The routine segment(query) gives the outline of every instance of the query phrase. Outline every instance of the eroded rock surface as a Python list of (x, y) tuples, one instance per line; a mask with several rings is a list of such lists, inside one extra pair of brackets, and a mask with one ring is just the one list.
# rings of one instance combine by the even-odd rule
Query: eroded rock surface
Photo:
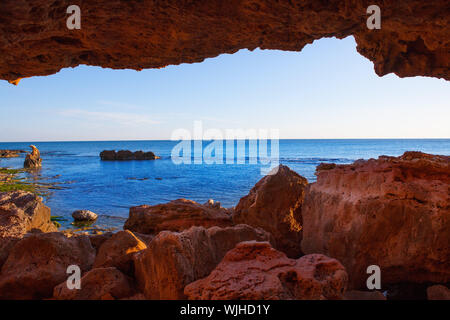
[(362, 289), (368, 276), (366, 270), (369, 265), (378, 265), (381, 269), (382, 284), (408, 282), (423, 283), (427, 282), (445, 283), (450, 281), (450, 157), (430, 155), (417, 152), (406, 152), (402, 157), (388, 157), (384, 156), (366, 161), (361, 160), (349, 165), (338, 165), (334, 168), (317, 172), (317, 182), (310, 185), (307, 191), (302, 209), (303, 225), (303, 235), (302, 248), (305, 253), (321, 253), (337, 259), (345, 266), (349, 274), (351, 286)]
[(0, 193), (0, 268), (6, 259), (12, 246), (27, 233), (31, 231), (36, 232), (52, 232), (57, 231), (56, 227), (51, 221), (50, 208), (44, 205), (41, 198), (31, 193), (20, 191)]
[(125, 223), (123, 228), (136, 232), (144, 234), (155, 234), (163, 230), (174, 231), (181, 231), (188, 229), (192, 226), (202, 226), (207, 228), (214, 226), (226, 227), (232, 225), (231, 217), (227, 209), (221, 208), (216, 208), (206, 205), (202, 205), (194, 201), (183, 199), (178, 199), (165, 204), (161, 204), (153, 206), (144, 205), (130, 208), (129, 217)]
[(269, 243), (251, 241), (238, 244), (235, 249), (229, 251), (221, 262), (208, 277), (189, 284), (185, 289), (185, 293), (189, 299), (202, 300), (293, 300), (342, 299), (347, 285), (347, 274), (343, 266), (336, 260), (320, 254), (305, 255), (297, 260), (287, 258), (286, 255), (272, 248)]
[(235, 209), (233, 215), (233, 222), (238, 223), (247, 224), (252, 226), (259, 227), (271, 233), (274, 238), (275, 244), (275, 248), (285, 253), (290, 257), (298, 258), (301, 254), (302, 224), (301, 211), (307, 180), (286, 166), (280, 165), (275, 171), (261, 179), (251, 190), (248, 195), (241, 199)]
[(256, 229), (246, 225), (239, 225), (232, 227), (224, 228), (214, 227), (207, 229), (200, 227), (193, 227), (181, 233), (165, 231), (158, 234), (149, 245), (147, 250), (141, 251), (135, 255), (136, 280), (141, 290), (148, 299), (186, 299), (183, 290), (186, 285), (196, 280), (207, 276), (217, 265), (229, 250), (233, 249), (237, 243), (250, 240), (266, 241), (270, 239), (270, 234), (260, 229)]
[(71, 265), (78, 265), (83, 273), (90, 270), (94, 262), (95, 252), (87, 236), (80, 236), (68, 238), (61, 233), (53, 233), (29, 234), (15, 244), (11, 250), (7, 259), (1, 269), (0, 276), (0, 299), (42, 299), (52, 297), (54, 287), (68, 279), (67, 268)]
[(446, 0), (427, 1), (419, 0), (385, 1), (379, 3), (381, 11), (382, 23), (380, 30), (369, 30), (366, 25), (368, 6), (374, 3), (363, 0), (333, 0), (327, 1), (307, 0), (303, 1), (239, 0), (230, 1), (216, 0), (190, 2), (182, 1), (120, 1), (100, 0), (81, 3), (81, 30), (69, 30), (66, 26), (68, 3), (63, 1), (31, 0), (2, 0), (0, 14), (0, 78), (16, 83), (19, 78), (56, 73), (62, 68), (86, 64), (118, 69), (128, 68), (138, 70), (146, 68), (159, 68), (169, 65), (198, 62), (223, 53), (232, 53), (245, 48), (252, 50), (256, 48), (300, 51), (307, 44), (324, 37), (343, 38), (354, 34), (358, 52), (375, 63), (375, 72), (380, 76), (392, 72), (402, 77), (422, 75), (450, 79), (450, 33), (449, 22), (450, 3)]

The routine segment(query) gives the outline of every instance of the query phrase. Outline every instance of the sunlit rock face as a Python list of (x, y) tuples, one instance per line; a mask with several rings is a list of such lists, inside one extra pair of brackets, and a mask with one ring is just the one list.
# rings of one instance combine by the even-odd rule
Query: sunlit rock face
[(406, 282), (417, 283), (446, 283), (450, 281), (450, 192), (450, 157), (426, 154), (419, 152), (407, 152), (399, 157), (382, 156), (377, 159), (359, 160), (350, 165), (338, 165), (334, 168), (322, 169), (318, 168), (316, 183), (311, 184), (307, 190), (302, 208), (303, 228), (302, 248), (304, 253), (321, 253), (339, 260), (348, 271), (350, 288), (366, 288), (367, 266), (374, 265), (380, 266), (382, 285)]
[(367, 7), (373, 3), (361, 0), (299, 1), (245, 0), (173, 1), (125, 1), (111, 0), (85, 1), (81, 3), (81, 30), (69, 30), (66, 25), (68, 2), (56, 0), (2, 0), (0, 6), (0, 78), (16, 84), (20, 78), (33, 76), (54, 74), (62, 68), (86, 64), (118, 69), (128, 68), (138, 70), (187, 63), (199, 62), (223, 53), (233, 53), (244, 48), (252, 50), (256, 48), (300, 51), (307, 44), (324, 37), (342, 38), (353, 35), (358, 45), (357, 51), (374, 62), (376, 73), (381, 76), (393, 72), (402, 77), (422, 75), (450, 79), (450, 36), (449, 19), (450, 2), (442, 0), (429, 2), (421, 0), (383, 1), (379, 3), (381, 11), (381, 30), (368, 30), (366, 23), (368, 18)]

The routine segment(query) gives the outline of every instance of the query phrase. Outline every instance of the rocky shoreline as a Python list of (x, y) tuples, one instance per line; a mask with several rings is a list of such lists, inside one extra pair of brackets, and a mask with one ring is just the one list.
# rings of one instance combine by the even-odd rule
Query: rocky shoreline
[[(395, 295), (388, 288), (421, 287), (421, 294), (409, 298), (450, 299), (450, 191), (450, 157), (413, 152), (407, 152), (399, 157), (382, 156), (377, 159), (361, 160), (349, 165), (321, 165), (316, 169), (317, 182), (311, 183), (282, 164), (275, 174), (264, 177), (239, 202), (235, 208), (227, 209), (213, 202), (203, 204), (181, 199), (158, 205), (133, 207), (122, 231), (97, 234), (83, 234), (59, 232), (51, 220), (50, 209), (44, 205), (41, 198), (29, 192), (17, 191), (0, 193), (0, 299), (57, 299), (62, 300), (85, 299), (101, 300), (108, 299), (298, 299), (302, 300), (317, 299), (392, 299)], [(381, 289), (369, 291), (366, 286), (369, 265), (378, 265), (381, 271)], [(81, 289), (69, 289), (67, 285), (67, 267), (77, 265), (81, 271)], [(408, 296), (403, 292), (398, 297)]]

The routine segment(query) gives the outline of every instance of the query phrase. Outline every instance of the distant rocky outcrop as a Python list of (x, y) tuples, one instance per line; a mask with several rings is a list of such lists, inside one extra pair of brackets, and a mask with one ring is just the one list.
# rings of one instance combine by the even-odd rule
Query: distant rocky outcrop
[(67, 285), (65, 281), (54, 288), (54, 293), (53, 298), (59, 300), (111, 300), (129, 297), (135, 294), (135, 292), (132, 279), (128, 277), (114, 267), (110, 267), (106, 268), (95, 268), (86, 273), (81, 279), (80, 289), (74, 290), (68, 289)]
[(154, 154), (154, 153), (150, 151), (148, 152), (138, 151), (134, 152), (127, 150), (121, 150), (116, 152), (115, 150), (105, 150), (100, 153), (100, 156), (101, 160), (106, 161), (114, 161), (137, 160), (152, 160), (159, 159), (159, 157)]
[(305, 300), (342, 299), (347, 285), (348, 276), (343, 266), (336, 260), (320, 254), (306, 255), (296, 260), (287, 258), (285, 254), (274, 249), (266, 242), (249, 241), (240, 243), (232, 250), (228, 252), (218, 266), (205, 278), (187, 285), (184, 292), (189, 299), (201, 300)]
[(165, 204), (161, 204), (152, 206), (144, 205), (130, 208), (129, 217), (125, 223), (123, 228), (136, 232), (146, 234), (155, 234), (163, 230), (174, 231), (182, 231), (193, 226), (197, 226), (210, 227), (215, 226), (226, 227), (232, 225), (231, 215), (227, 209), (208, 204), (202, 205), (194, 201), (183, 199), (178, 199)]
[(18, 157), (20, 153), (26, 153), (26, 151), (22, 150), (0, 150), (0, 158), (9, 158)]
[(263, 178), (250, 190), (249, 194), (241, 199), (235, 209), (233, 215), (233, 221), (236, 223), (242, 223), (261, 228), (269, 232), (273, 235), (275, 242), (275, 248), (285, 253), (288, 257), (297, 258), (301, 256), (302, 222), (301, 211), (307, 184), (307, 180), (286, 166), (280, 165), (271, 173)]
[(33, 145), (29, 145), (32, 149), (32, 153), (28, 153), (26, 156), (24, 163), (24, 168), (38, 168), (42, 166), (42, 159), (41, 159), (39, 150)]
[(334, 168), (320, 168), (317, 172), (317, 181), (308, 187), (302, 209), (303, 229), (302, 249), (306, 253), (321, 253), (337, 259), (345, 266), (349, 274), (351, 287), (362, 288), (366, 286), (367, 266), (376, 265), (380, 267), (383, 284), (406, 282), (425, 283), (445, 283), (450, 281), (450, 192), (450, 157), (425, 154), (420, 152), (407, 152), (399, 157), (382, 156), (377, 159), (361, 160), (349, 165), (338, 165)]

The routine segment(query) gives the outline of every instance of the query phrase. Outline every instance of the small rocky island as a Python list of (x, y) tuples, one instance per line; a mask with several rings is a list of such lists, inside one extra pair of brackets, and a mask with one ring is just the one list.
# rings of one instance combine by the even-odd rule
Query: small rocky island
[(18, 157), (20, 153), (26, 153), (26, 151), (22, 150), (0, 150), (0, 158), (11, 158)]
[(116, 161), (139, 160), (155, 160), (160, 158), (154, 154), (154, 153), (150, 151), (148, 152), (138, 151), (134, 152), (127, 150), (121, 150), (116, 152), (115, 150), (105, 150), (100, 153), (100, 157), (102, 161)]

